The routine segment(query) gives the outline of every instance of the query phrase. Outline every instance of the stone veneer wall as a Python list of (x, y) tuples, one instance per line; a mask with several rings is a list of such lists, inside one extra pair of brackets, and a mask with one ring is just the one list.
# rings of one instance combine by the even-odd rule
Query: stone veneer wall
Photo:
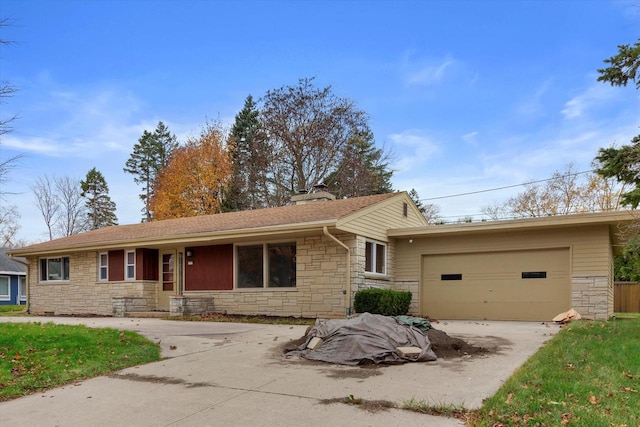
[[(297, 275), (295, 288), (238, 289), (227, 291), (214, 291), (184, 292), (185, 297), (198, 296), (214, 298), (215, 311), (231, 314), (257, 314), (277, 316), (288, 316), (314, 318), (343, 318), (346, 314), (346, 297), (344, 293), (346, 277), (346, 250), (326, 236), (319, 236), (296, 239), (296, 255)], [(354, 244), (354, 238), (346, 235), (335, 236), (351, 248)]]
[(584, 318), (606, 320), (613, 314), (613, 285), (607, 276), (572, 276), (572, 289), (571, 293), (572, 307)]
[(412, 300), (410, 309), (410, 313), (417, 314), (418, 310), (418, 285), (416, 281), (414, 285), (407, 285), (394, 281), (395, 273), (395, 245), (392, 241), (387, 243), (387, 274), (383, 276), (369, 273), (365, 273), (366, 243), (367, 239), (361, 236), (357, 236), (355, 251), (352, 251), (352, 281), (354, 284), (352, 287), (352, 301), (358, 290), (374, 288), (384, 289), (405, 290), (412, 292)]
[(35, 314), (52, 314), (59, 315), (86, 314), (111, 316), (113, 312), (112, 297), (141, 297), (147, 300), (150, 309), (156, 307), (156, 282), (133, 281), (129, 282), (101, 282), (97, 280), (97, 252), (92, 252), (70, 255), (70, 280), (66, 282), (39, 282), (39, 274), (38, 257), (29, 258), (29, 312)]

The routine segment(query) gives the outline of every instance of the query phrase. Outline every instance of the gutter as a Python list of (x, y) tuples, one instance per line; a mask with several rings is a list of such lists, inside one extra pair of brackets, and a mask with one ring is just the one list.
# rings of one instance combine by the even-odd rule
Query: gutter
[(346, 250), (346, 286), (344, 291), (346, 296), (345, 303), (345, 317), (348, 317), (351, 313), (351, 261), (350, 257), (351, 253), (350, 248), (336, 237), (328, 232), (328, 226), (324, 226), (323, 231), (324, 235), (328, 237), (334, 241)]
[[(29, 313), (29, 304), (30, 284), (29, 286), (30, 278), (30, 267), (28, 263), (28, 262), (20, 260), (15, 258), (13, 254), (8, 254), (8, 257), (15, 262), (25, 265), (26, 269), (26, 295), (25, 308), (27, 313)], [(18, 300), (20, 298), (19, 294), (18, 296)]]

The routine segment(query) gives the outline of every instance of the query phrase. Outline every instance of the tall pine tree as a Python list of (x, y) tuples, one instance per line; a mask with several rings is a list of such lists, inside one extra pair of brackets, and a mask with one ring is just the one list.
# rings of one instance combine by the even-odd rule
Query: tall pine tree
[(82, 191), (80, 195), (86, 199), (87, 217), (90, 229), (96, 229), (114, 225), (117, 225), (117, 218), (115, 214), (116, 206), (108, 194), (109, 190), (104, 176), (94, 166), (87, 174), (85, 179), (80, 182)]
[(376, 148), (372, 132), (366, 128), (357, 132), (349, 138), (346, 145), (342, 150), (340, 161), (334, 171), (327, 177), (326, 184), (331, 192), (339, 198), (363, 196), (393, 192), (391, 181), (393, 171), (388, 168), (388, 156), (383, 149)]
[(152, 221), (152, 213), (149, 207), (151, 198), (153, 197), (153, 189), (157, 180), (158, 175), (167, 164), (169, 158), (178, 145), (175, 135), (171, 134), (164, 123), (160, 121), (157, 126), (156, 130), (152, 133), (145, 130), (135, 145), (131, 154), (125, 165), (124, 172), (134, 175), (134, 182), (143, 186), (143, 191), (140, 195), (140, 199), (144, 202), (145, 206), (142, 210), (143, 214), (143, 221)]
[(231, 179), (225, 193), (223, 211), (237, 211), (253, 209), (264, 207), (264, 201), (260, 194), (264, 193), (259, 189), (266, 186), (265, 177), (263, 172), (266, 168), (268, 151), (266, 147), (266, 140), (264, 131), (259, 118), (259, 109), (250, 94), (246, 99), (243, 109), (236, 115), (234, 124), (231, 130), (228, 149), (232, 165)]

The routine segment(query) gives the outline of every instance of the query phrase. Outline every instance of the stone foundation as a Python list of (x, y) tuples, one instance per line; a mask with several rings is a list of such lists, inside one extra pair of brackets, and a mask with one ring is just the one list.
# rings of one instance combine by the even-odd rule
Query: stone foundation
[(214, 306), (214, 297), (200, 297), (170, 296), (170, 317), (195, 315), (202, 314), (213, 313), (215, 309)]
[(572, 279), (572, 287), (571, 296), (572, 306), (582, 317), (587, 319), (606, 320), (613, 315), (613, 287), (610, 283), (607, 276), (574, 276)]

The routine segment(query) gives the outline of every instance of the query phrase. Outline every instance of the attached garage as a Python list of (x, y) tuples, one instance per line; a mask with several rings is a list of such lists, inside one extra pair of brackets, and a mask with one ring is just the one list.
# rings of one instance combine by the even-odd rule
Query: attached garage
[(570, 306), (571, 292), (570, 261), (570, 248), (551, 249), (426, 255), (422, 256), (421, 310), (432, 318), (453, 319), (534, 320), (549, 319)]
[(613, 254), (623, 248), (619, 230), (636, 220), (632, 211), (608, 212), (500, 221), (443, 225), (388, 230), (388, 235), (393, 244), (390, 250), (394, 257), (394, 289), (410, 290), (413, 294), (411, 314), (439, 319), (505, 320), (549, 321), (558, 314), (573, 308), (586, 318), (607, 319), (613, 314)]

